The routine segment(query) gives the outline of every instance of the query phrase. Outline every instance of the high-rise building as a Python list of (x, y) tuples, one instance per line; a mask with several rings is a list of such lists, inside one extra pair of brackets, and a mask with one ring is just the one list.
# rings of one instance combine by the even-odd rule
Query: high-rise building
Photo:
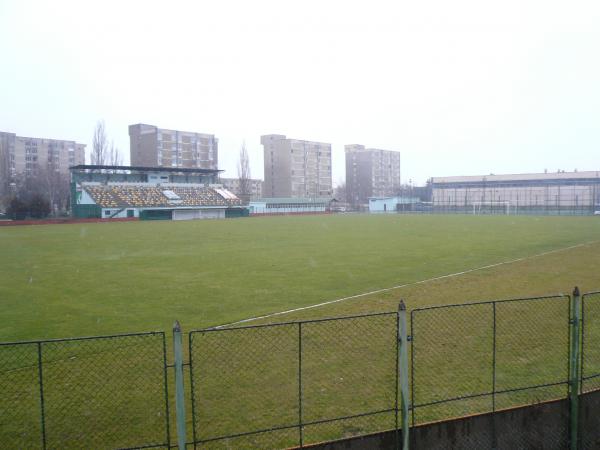
[(159, 128), (153, 125), (141, 124), (129, 125), (130, 147), (130, 161), (132, 166), (157, 167), (174, 167), (212, 169), (218, 169), (218, 139), (213, 135), (193, 132), (189, 132)]
[(268, 198), (281, 197), (306, 198), (325, 197), (332, 196), (331, 144), (286, 138), (284, 135), (271, 134), (260, 137), (264, 150), (264, 173), (263, 196)]
[(69, 167), (85, 163), (85, 144), (79, 144), (74, 141), (43, 138), (24, 137), (8, 132), (0, 132), (0, 157), (3, 161), (0, 167), (4, 171), (0, 176), (13, 178), (32, 176), (44, 169), (59, 172), (65, 175), (69, 175)]
[(383, 197), (397, 194), (400, 187), (400, 153), (396, 151), (366, 148), (362, 145), (353, 144), (345, 146), (346, 172), (346, 185), (347, 201), (354, 206), (368, 203), (369, 197)]

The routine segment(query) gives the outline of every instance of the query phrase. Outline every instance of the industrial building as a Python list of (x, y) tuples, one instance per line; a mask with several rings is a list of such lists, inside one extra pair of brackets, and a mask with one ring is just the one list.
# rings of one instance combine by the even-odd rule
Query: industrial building
[(443, 212), (453, 212), (511, 214), (591, 214), (600, 209), (600, 171), (581, 171), (567, 172), (562, 171), (555, 173), (539, 173), (502, 175), (435, 177), (431, 179), (432, 185), (432, 202), (434, 211)]
[(218, 140), (214, 135), (194, 132), (190, 132), (160, 128), (153, 125), (143, 124), (129, 125), (130, 147), (130, 161), (132, 166), (155, 167), (173, 167), (207, 169), (216, 170), (218, 166)]
[(261, 140), (264, 150), (264, 175), (263, 196), (271, 198), (279, 197), (306, 198), (330, 197), (332, 193), (331, 144), (286, 138), (284, 135), (271, 134), (262, 136)]
[(346, 174), (346, 201), (354, 208), (367, 204), (372, 197), (383, 197), (397, 195), (400, 189), (401, 182), (400, 169), (400, 153), (395, 151), (367, 148), (363, 145), (353, 144), (345, 146)]

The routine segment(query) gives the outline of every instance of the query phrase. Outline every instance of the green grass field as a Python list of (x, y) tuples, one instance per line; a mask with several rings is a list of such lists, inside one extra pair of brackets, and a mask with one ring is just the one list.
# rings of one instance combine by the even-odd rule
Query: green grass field
[[(272, 217), (235, 220), (32, 226), (0, 228), (0, 299), (0, 340), (53, 338), (153, 330), (169, 330), (175, 318), (180, 320), (186, 330), (207, 327), (466, 270), (600, 239), (600, 221), (597, 217), (363, 216), (338, 216)], [(600, 279), (593, 267), (600, 262), (598, 247), (592, 245), (569, 251), (521, 263), (513, 281), (495, 279), (512, 267), (504, 266), (482, 272), (341, 303), (302, 314), (309, 317), (391, 309), (400, 295), (405, 295), (409, 308), (442, 302), (518, 296), (569, 291), (575, 282), (591, 289), (600, 287)], [(435, 286), (451, 286), (455, 292), (436, 293)]]
[[(256, 324), (396, 310), (399, 299), (404, 298), (409, 308), (492, 299), (569, 293), (576, 283), (585, 291), (600, 290), (600, 221), (597, 217), (405, 216), (338, 215), (334, 216), (274, 217), (188, 222), (154, 222), (10, 227), (0, 228), (0, 341), (55, 338), (157, 330), (169, 331), (175, 318), (189, 331), (400, 285), (405, 287), (250, 322)], [(150, 431), (143, 413), (150, 408), (160, 411), (160, 348), (128, 337), (116, 351), (105, 341), (48, 345), (44, 358), (50, 439), (66, 448), (79, 448), (75, 443), (96, 437), (106, 445), (135, 445), (135, 435), (123, 442), (115, 430), (133, 430), (141, 436)], [(264, 329), (251, 334), (229, 330), (229, 339), (219, 339), (219, 332), (196, 336), (194, 356), (200, 367), (201, 432), (232, 433), (292, 422), (296, 419), (297, 332), (295, 326)], [(375, 326), (361, 319), (331, 325), (307, 325), (303, 332), (305, 420), (313, 420), (373, 410), (388, 404), (394, 389), (393, 317), (382, 317)], [(548, 343), (562, 345), (565, 336), (555, 334), (562, 306), (540, 312), (531, 306), (506, 309), (506, 324), (500, 356), (506, 359), (498, 382), (543, 382), (545, 371), (560, 372), (564, 361)], [(490, 321), (467, 311), (457, 319), (463, 328), (452, 327), (453, 321), (424, 322), (434, 344), (448, 339), (420, 365), (420, 374), (464, 371), (463, 381), (447, 385), (455, 393), (488, 388)], [(0, 420), (0, 440), (19, 443), (38, 441), (36, 347), (5, 348), (5, 373), (0, 375), (0, 387), (20, 388), (0, 401), (0, 413), (15, 420)], [(391, 428), (393, 413), (373, 417), (306, 427), (305, 443)], [(487, 398), (445, 405), (423, 412), (420, 421), (484, 411), (489, 407)], [(241, 438), (214, 447), (233, 448), (294, 445), (296, 431), (291, 430), (272, 436)], [(534, 394), (516, 394), (499, 398), (499, 408), (562, 396), (562, 386)], [(422, 399), (448, 378), (422, 377), (416, 391)], [(521, 260), (422, 283), (415, 282), (517, 259)], [(89, 406), (80, 402), (90, 397), (90, 389), (104, 394)], [(524, 352), (521, 344), (529, 339), (537, 346), (535, 352)], [(113, 377), (110, 364), (121, 365), (120, 377)], [(160, 430), (161, 418), (154, 415), (151, 430)], [(188, 394), (188, 440), (192, 429)], [(152, 391), (153, 405), (149, 406), (146, 393)], [(123, 416), (113, 417), (115, 403)], [(138, 377), (145, 370), (155, 378)], [(173, 393), (172, 374), (169, 370), (169, 388)], [(592, 336), (600, 340), (600, 325)], [(66, 410), (78, 412), (66, 420)], [(419, 340), (422, 350), (431, 347)], [(98, 440), (88, 441), (99, 449)]]

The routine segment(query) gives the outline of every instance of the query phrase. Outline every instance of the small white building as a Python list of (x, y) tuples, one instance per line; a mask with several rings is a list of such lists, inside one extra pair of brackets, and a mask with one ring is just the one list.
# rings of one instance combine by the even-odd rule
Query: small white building
[(369, 213), (393, 213), (413, 210), (414, 205), (420, 203), (419, 198), (413, 197), (405, 197), (395, 196), (391, 197), (369, 197)]

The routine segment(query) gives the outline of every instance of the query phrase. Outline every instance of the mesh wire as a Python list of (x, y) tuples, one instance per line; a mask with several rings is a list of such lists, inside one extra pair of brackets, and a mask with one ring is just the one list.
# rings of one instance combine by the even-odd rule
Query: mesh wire
[[(398, 425), (397, 313), (230, 329), (194, 331), (189, 335), (190, 379), (186, 381), (186, 395), (191, 395), (191, 435), (200, 448), (282, 448), (352, 437), (393, 429)], [(568, 418), (564, 401), (546, 402), (566, 398), (569, 360), (569, 297), (543, 298), (472, 304), (415, 310), (411, 315), (412, 404), (415, 424), (474, 415), (459, 422), (466, 428), (477, 421), (470, 431), (452, 434), (426, 448), (495, 448), (529, 449), (545, 435), (560, 449), (568, 444)], [(164, 333), (0, 345), (0, 447), (34, 449), (43, 447), (43, 429), (47, 448), (124, 448), (166, 445), (169, 431), (165, 400)], [(582, 448), (600, 448), (600, 423), (594, 408), (600, 401), (596, 391), (600, 386), (600, 293), (583, 297), (582, 389), (588, 397), (582, 398)], [(541, 403), (539, 415), (532, 408), (527, 425), (511, 423), (511, 408)]]
[[(490, 412), (564, 398), (567, 394), (569, 354), (569, 298), (564, 296), (493, 302), (415, 310), (412, 314), (413, 408), (415, 424)], [(441, 448), (488, 448), (496, 443), (499, 448), (529, 448), (535, 437), (526, 433), (507, 435), (496, 430), (496, 423), (490, 414), (486, 427), (477, 429), (470, 438), (475, 441), (441, 444)], [(544, 434), (552, 433), (559, 449), (567, 437), (567, 419)], [(510, 437), (510, 444), (500, 445)]]
[[(352, 416), (363, 415), (359, 418), (345, 419), (305, 427), (305, 443), (338, 439), (395, 428), (397, 347), (396, 342), (397, 314), (392, 314), (303, 323), (302, 328), (302, 396), (303, 424)], [(383, 411), (387, 413), (364, 415)]]
[(396, 388), (396, 313), (390, 314), (277, 325), (191, 332), (190, 341), (194, 440), (204, 448), (227, 448), (235, 440), (237, 446), (248, 445), (255, 448), (279, 448), (341, 438), (395, 428)]
[(26, 344), (0, 345), (0, 447), (19, 449), (35, 449), (42, 448), (42, 436), (38, 361), (38, 344)]
[[(491, 304), (476, 304), (457, 307), (437, 308), (413, 311), (412, 318), (413, 339), (412, 343), (413, 379), (413, 403), (415, 424), (453, 417), (460, 412), (464, 414), (487, 411), (491, 406), (491, 399), (479, 396), (492, 391), (493, 373), (493, 316)], [(419, 406), (440, 402), (427, 408)], [(445, 401), (464, 398), (466, 399), (449, 402)]]
[[(515, 390), (497, 398), (496, 409), (500, 409), (561, 398), (567, 395), (569, 368), (569, 317), (570, 311), (568, 297), (559, 296), (527, 300), (496, 302), (496, 392)], [(543, 385), (559, 383), (555, 386), (542, 389), (523, 389)]]
[(212, 441), (202, 444), (201, 448), (225, 448), (231, 440), (214, 440), (246, 433), (255, 434), (237, 439), (238, 445), (246, 441), (256, 448), (274, 448), (295, 445), (300, 437), (298, 429), (289, 432), (263, 432), (270, 429), (281, 427), (296, 427), (299, 418), (298, 401), (298, 325), (283, 325), (196, 332), (190, 332), (190, 347), (193, 415), (193, 428), (196, 442)]
[[(42, 448), (42, 415), (43, 411), (46, 448), (75, 449), (87, 448), (102, 449), (165, 445), (167, 441), (167, 414), (165, 400), (164, 357), (163, 348), (164, 333), (84, 339), (45, 341), (35, 344), (0, 346), (1, 383), (0, 396), (2, 444), (16, 441), (5, 448)], [(37, 362), (41, 362), (41, 378)], [(43, 409), (40, 393), (43, 392)]]
[(597, 411), (600, 406), (600, 293), (592, 293), (582, 296), (583, 324), (582, 342), (581, 385), (580, 407), (581, 415), (581, 447), (586, 450), (600, 448), (600, 416)]
[(600, 389), (600, 293), (585, 294), (582, 299), (583, 323), (581, 377), (582, 375), (582, 392), (588, 392), (594, 390)]

